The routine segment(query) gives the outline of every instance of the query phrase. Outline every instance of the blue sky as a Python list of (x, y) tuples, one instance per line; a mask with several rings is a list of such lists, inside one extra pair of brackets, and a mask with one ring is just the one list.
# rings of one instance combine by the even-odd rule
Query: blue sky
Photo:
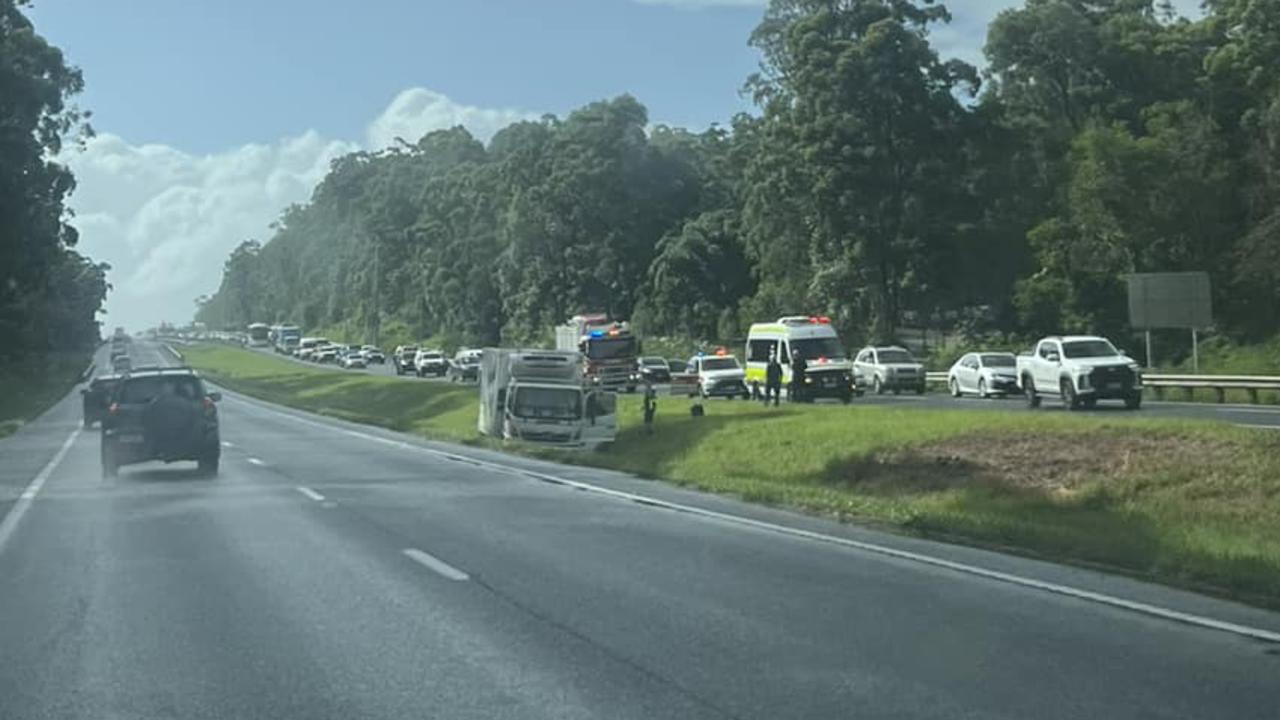
[(702, 126), (745, 108), (736, 91), (757, 62), (746, 41), (762, 10), (751, 5), (698, 10), (621, 0), (228, 0), (219, 3), (206, 0), (37, 0), (33, 16), (41, 32), (61, 46), (84, 71), (88, 85), (82, 104), (93, 109), (103, 130), (200, 152), (291, 135), (310, 128), (328, 137), (354, 138), (397, 93), (409, 87), (426, 87), (469, 105), (562, 113), (592, 100), (630, 92), (652, 107), (654, 120)]
[[(306, 200), (334, 157), (357, 150), (384, 147), (397, 135), (412, 140), (431, 130), (463, 123), (482, 139), (516, 119), (563, 113), (592, 101), (630, 92), (649, 108), (651, 121), (700, 129), (750, 107), (738, 92), (759, 61), (747, 38), (759, 20), (766, 0), (37, 0), (29, 12), (38, 30), (83, 69), (87, 89), (77, 102), (94, 113), (95, 140), (63, 158), (77, 174), (78, 188), (71, 201), (84, 252), (113, 265), (106, 323), (134, 328), (190, 319), (194, 297), (215, 291), (226, 254), (245, 238), (267, 239), (269, 225), (286, 205)], [(939, 52), (980, 64), (987, 23), (1000, 11), (1022, 0), (948, 0), (955, 21), (933, 33)], [(1175, 0), (1189, 11), (1199, 0)]]

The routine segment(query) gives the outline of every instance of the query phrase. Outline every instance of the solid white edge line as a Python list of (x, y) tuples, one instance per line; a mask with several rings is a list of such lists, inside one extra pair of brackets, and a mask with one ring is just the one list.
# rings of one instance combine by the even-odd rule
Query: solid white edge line
[(21, 494), (8, 513), (0, 522), (0, 553), (2, 553), (7, 543), (24, 515), (45, 483), (52, 473), (61, 462), (81, 432), (81, 428), (77, 427), (66, 439), (50, 461), (45, 465)]
[(470, 579), (468, 574), (421, 550), (414, 548), (407, 548), (402, 550), (402, 554), (438, 574), (452, 581), (465, 581)]
[[(1092, 602), (1181, 623), (1230, 633), (1259, 640), (1280, 643), (1280, 632), (1239, 624), (1083, 589), (989, 569), (905, 550), (776, 524), (603, 487), (539, 472), (522, 470), (475, 458), (476, 465), (499, 471), (521, 474), (539, 480), (620, 499), (781, 534), (853, 548), (872, 553), (947, 569), (971, 575)], [(248, 400), (238, 396), (240, 400), (297, 422), (388, 445), (448, 458), (451, 454), (410, 443), (393, 440), (308, 419), (282, 411), (256, 400)]]
[(314, 501), (320, 502), (325, 500), (325, 497), (321, 494), (310, 488), (303, 486), (299, 486), (294, 489), (303, 495)]
[(1237, 427), (1252, 429), (1269, 430), (1275, 431), (1280, 430), (1280, 426), (1273, 425), (1253, 424), (1236, 424)]
[(232, 443), (228, 441), (221, 441), (221, 445), (226, 448), (229, 448), (234, 447), (233, 443)]

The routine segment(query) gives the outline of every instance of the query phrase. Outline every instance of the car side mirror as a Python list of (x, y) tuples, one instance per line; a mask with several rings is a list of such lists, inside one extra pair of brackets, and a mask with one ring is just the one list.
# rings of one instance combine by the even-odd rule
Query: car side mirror
[(209, 399), (214, 402), (218, 402), (222, 401), (222, 394), (216, 391), (208, 394)]

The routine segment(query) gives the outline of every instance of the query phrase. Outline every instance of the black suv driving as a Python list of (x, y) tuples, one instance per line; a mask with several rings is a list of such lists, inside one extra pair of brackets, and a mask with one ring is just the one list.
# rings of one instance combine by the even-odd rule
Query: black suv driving
[(220, 394), (207, 392), (199, 376), (190, 367), (138, 369), (122, 377), (112, 393), (102, 422), (101, 445), (101, 464), (104, 477), (115, 477), (120, 466), (154, 460), (169, 462), (194, 459), (203, 473), (216, 476), (220, 455), (219, 421), (215, 403), (221, 399)]

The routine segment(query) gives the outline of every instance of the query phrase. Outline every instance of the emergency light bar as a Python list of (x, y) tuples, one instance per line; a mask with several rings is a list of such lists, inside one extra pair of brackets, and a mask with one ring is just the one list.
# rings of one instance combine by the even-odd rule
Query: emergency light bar
[(830, 324), (830, 317), (825, 316), (789, 316), (778, 319), (778, 324), (789, 325), (822, 324)]

